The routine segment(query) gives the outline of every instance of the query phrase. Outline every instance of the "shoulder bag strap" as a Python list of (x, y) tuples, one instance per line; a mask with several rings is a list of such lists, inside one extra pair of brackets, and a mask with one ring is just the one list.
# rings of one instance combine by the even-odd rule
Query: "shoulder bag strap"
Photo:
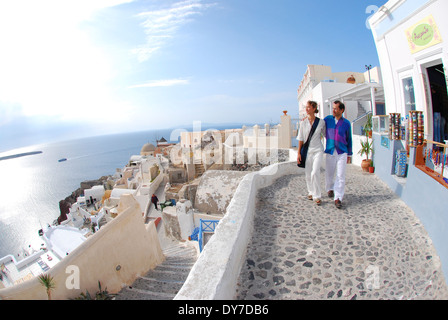
[(313, 135), (315, 131), (316, 130), (319, 123), (320, 119), (316, 117), (307, 140), (304, 145), (304, 146), (308, 146)]

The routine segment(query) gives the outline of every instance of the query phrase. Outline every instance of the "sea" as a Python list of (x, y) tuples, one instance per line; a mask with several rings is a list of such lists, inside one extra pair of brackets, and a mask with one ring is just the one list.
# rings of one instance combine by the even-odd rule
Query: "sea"
[[(156, 145), (156, 140), (164, 138), (171, 143), (179, 143), (179, 130), (193, 131), (193, 126), (189, 128), (175, 128), (99, 136), (60, 142), (56, 142), (31, 146), (0, 153), (0, 158), (15, 154), (42, 151), (40, 153), (14, 158), (9, 158), (0, 162), (0, 258), (10, 254), (21, 260), (23, 256), (23, 249), (28, 249), (29, 245), (38, 250), (44, 242), (38, 235), (39, 229), (53, 222), (60, 214), (59, 201), (64, 199), (77, 189), (83, 181), (100, 179), (100, 177), (114, 174), (117, 168), (123, 168), (129, 161), (131, 155), (139, 155), (143, 144), (150, 143)], [(203, 125), (200, 130), (215, 129), (220, 130), (241, 128), (243, 124), (227, 124), (225, 125)], [(58, 162), (65, 157), (66, 161)]]

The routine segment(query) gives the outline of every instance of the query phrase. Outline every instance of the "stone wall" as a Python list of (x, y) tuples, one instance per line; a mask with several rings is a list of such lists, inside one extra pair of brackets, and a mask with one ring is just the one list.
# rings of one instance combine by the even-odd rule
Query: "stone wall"
[(189, 236), (192, 234), (195, 227), (194, 222), (194, 214), (192, 205), (190, 201), (184, 200), (180, 200), (175, 207), (167, 207), (163, 209), (162, 215), (163, 223), (165, 230), (165, 235), (170, 238), (180, 241), (184, 241), (189, 240)]
[(195, 199), (197, 190), (198, 188), (198, 184), (189, 184), (183, 186), (178, 193), (178, 199), (185, 199), (191, 201), (191, 203), (195, 203)]

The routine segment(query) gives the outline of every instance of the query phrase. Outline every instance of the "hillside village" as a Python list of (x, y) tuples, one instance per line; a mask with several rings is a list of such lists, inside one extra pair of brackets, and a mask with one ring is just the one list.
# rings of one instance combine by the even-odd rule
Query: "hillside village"
[[(81, 249), (88, 240), (106, 232), (113, 234), (108, 225), (133, 206), (137, 209), (145, 227), (154, 225), (160, 243), (156, 246), (161, 250), (160, 245), (170, 244), (174, 241), (190, 242), (197, 233), (202, 220), (218, 221), (224, 217), (227, 208), (240, 182), (248, 173), (258, 171), (274, 163), (289, 161), (290, 156), (291, 138), (298, 133), (292, 129), (291, 117), (285, 113), (282, 120), (288, 124), (288, 137), (283, 137), (285, 149), (276, 148), (282, 139), (278, 132), (281, 124), (272, 128), (267, 125), (262, 130), (257, 126), (239, 129), (183, 133), (179, 143), (169, 143), (162, 137), (155, 145), (148, 143), (142, 146), (140, 154), (131, 156), (128, 163), (122, 168), (118, 168), (114, 174), (102, 177), (97, 180), (82, 182), (79, 188), (60, 202), (60, 216), (51, 224), (39, 231), (46, 241), (46, 247), (25, 257), (27, 265), (38, 264), (46, 269), (67, 260), (77, 252), (95, 249)], [(9, 273), (9, 287), (14, 283), (13, 289), (31, 278), (37, 267), (28, 267), (30, 271), (20, 270), (14, 280)], [(13, 258), (5, 265), (11, 270), (20, 263)], [(157, 211), (151, 202), (151, 197), (155, 193), (159, 198)], [(199, 254), (200, 250), (196, 237), (195, 251)], [(23, 278), (18, 275), (30, 272)], [(254, 149), (254, 145), (260, 145), (260, 149)], [(209, 237), (200, 246), (204, 246)]]

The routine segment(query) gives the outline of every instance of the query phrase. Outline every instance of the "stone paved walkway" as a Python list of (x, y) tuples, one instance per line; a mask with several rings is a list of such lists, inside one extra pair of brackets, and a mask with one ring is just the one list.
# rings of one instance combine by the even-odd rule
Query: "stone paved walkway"
[[(349, 165), (347, 169), (347, 182), (343, 209), (337, 210), (324, 191), (323, 204), (319, 207), (307, 199), (304, 174), (283, 177), (259, 192), (253, 237), (249, 245), (245, 264), (239, 277), (237, 299), (255, 300), (260, 299), (305, 299), (309, 300), (326, 299), (448, 299), (448, 292), (438, 257), (424, 228), (413, 212), (377, 176), (362, 172), (358, 166)], [(324, 172), (322, 178), (322, 190), (324, 190)]]

